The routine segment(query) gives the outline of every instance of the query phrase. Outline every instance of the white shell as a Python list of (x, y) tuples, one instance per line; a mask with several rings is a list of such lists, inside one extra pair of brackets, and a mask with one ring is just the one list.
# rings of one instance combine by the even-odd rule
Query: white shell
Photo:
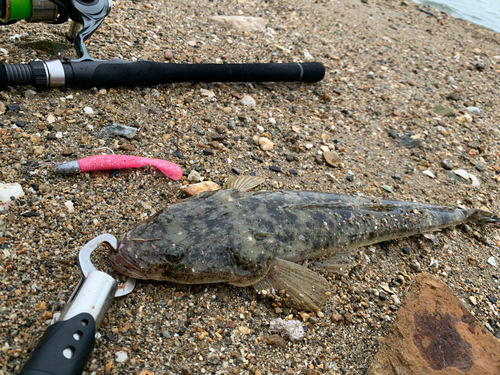
[(480, 182), (479, 181), (475, 175), (469, 174), (469, 177), (472, 182), (471, 186), (477, 187), (480, 186)]
[(20, 184), (16, 183), (0, 183), (0, 201), (5, 203), (6, 202), (10, 201), (10, 198), (13, 197), (18, 198), (24, 196), (24, 192)]
[(460, 170), (453, 170), (452, 172), (461, 177), (467, 180), (469, 179), (469, 175), (467, 171), (462, 169), (458, 169)]
[(435, 177), (435, 176), (430, 170), (427, 170), (423, 171), (423, 173), (424, 174), (434, 179)]

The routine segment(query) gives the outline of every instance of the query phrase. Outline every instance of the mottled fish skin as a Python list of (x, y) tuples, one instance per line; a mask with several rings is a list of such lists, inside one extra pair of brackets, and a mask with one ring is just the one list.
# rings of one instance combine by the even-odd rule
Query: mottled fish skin
[(343, 196), (328, 193), (293, 191), (267, 192), (244, 192), (232, 189), (226, 189), (202, 194), (167, 207), (123, 236), (119, 244), (118, 251), (111, 254), (112, 263), (117, 270), (134, 278), (161, 280), (190, 284), (227, 282), (234, 285), (243, 286), (255, 284), (265, 276), (274, 258), (294, 262), (321, 257), (326, 258), (343, 253), (355, 248), (459, 224), (482, 212), (478, 211), (416, 203)]

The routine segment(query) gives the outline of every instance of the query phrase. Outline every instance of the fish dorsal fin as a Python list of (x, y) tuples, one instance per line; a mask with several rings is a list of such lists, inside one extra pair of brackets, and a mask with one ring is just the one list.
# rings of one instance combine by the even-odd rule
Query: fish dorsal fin
[(295, 303), (302, 308), (313, 311), (319, 311), (328, 299), (328, 293), (331, 287), (325, 278), (307, 268), (291, 262), (275, 258), (266, 276), (257, 283), (253, 285), (257, 291), (270, 290), (277, 290), (275, 291), (285, 290), (292, 298)]
[(226, 185), (227, 189), (236, 189), (242, 191), (248, 191), (257, 186), (264, 183), (265, 179), (260, 177), (252, 176), (238, 176), (236, 177), (232, 177), (227, 180)]

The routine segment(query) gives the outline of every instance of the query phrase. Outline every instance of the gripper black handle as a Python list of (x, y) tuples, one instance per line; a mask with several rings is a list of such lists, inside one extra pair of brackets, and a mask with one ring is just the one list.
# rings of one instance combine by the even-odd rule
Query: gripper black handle
[(58, 322), (50, 326), (45, 332), (28, 360), (23, 367), (19, 375), (74, 375), (82, 373), (95, 344), (95, 322), (93, 316), (87, 313), (81, 313), (68, 320)]

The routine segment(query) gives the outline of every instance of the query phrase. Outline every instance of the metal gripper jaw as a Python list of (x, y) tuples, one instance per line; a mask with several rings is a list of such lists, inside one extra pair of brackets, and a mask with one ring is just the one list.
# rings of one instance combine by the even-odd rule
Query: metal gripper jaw
[(72, 21), (69, 32), (66, 36), (69, 41), (73, 43), (78, 56), (78, 61), (93, 60), (88, 53), (84, 44), (84, 43), (97, 29), (101, 24), (104, 19), (109, 13), (112, 7), (112, 0), (69, 0), (72, 6), (70, 12), (70, 17)]

